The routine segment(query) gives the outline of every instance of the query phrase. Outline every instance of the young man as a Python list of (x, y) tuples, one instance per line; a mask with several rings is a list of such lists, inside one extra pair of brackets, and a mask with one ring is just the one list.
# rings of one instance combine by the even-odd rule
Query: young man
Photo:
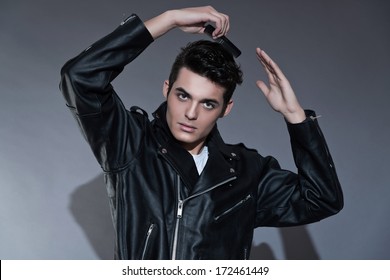
[(343, 206), (343, 196), (327, 146), (312, 111), (304, 111), (299, 104), (289, 83), (277, 65), (260, 49), (256, 49), (258, 58), (268, 74), (269, 86), (261, 80), (257, 83), (270, 105), (286, 119), (298, 174), (281, 169), (274, 157), (264, 157), (242, 145), (228, 145), (223, 142), (216, 126), (218, 118), (228, 115), (233, 105), (231, 96), (235, 88), (242, 80), (241, 71), (230, 54), (218, 43), (206, 41), (195, 42), (187, 46), (177, 57), (168, 80), (164, 81), (163, 90), (166, 100), (154, 114), (154, 119), (150, 122), (145, 112), (137, 107), (127, 111), (111, 85), (111, 81), (154, 40), (176, 27), (191, 33), (203, 33), (205, 23), (212, 22), (216, 28), (213, 34), (216, 38), (226, 34), (229, 28), (229, 17), (210, 7), (200, 7), (168, 11), (144, 23), (135, 15), (130, 16), (117, 29), (65, 64), (62, 70), (61, 88), (67, 103), (104, 172), (116, 233), (115, 259), (249, 259), (254, 228), (262, 226), (290, 226), (311, 223), (337, 213)]

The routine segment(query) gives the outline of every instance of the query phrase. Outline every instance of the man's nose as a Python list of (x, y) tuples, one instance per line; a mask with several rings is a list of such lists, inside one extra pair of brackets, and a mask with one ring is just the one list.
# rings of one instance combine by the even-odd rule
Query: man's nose
[(196, 120), (198, 117), (198, 107), (196, 103), (194, 102), (192, 102), (188, 107), (186, 111), (186, 118), (188, 118), (190, 120)]

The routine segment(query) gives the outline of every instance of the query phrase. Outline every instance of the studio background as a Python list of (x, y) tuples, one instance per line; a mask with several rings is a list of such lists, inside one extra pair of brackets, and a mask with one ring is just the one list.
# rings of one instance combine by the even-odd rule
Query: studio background
[[(237, 89), (234, 97), (235, 105), (231, 114), (218, 125), (226, 143), (244, 142), (248, 147), (256, 148), (262, 155), (274, 155), (283, 167), (295, 171), (287, 130), (283, 119), (268, 106), (254, 81), (267, 78), (255, 57), (255, 47), (261, 46), (276, 60), (290, 81), (302, 105), (315, 110), (321, 117), (319, 122), (328, 142), (345, 195), (345, 207), (339, 214), (312, 225), (282, 229), (260, 228), (256, 230), (251, 259), (390, 259), (389, 184), (390, 133), (389, 126), (390, 77), (388, 68), (390, 63), (390, 2), (383, 0), (366, 1), (360, 0), (325, 0), (199, 1), (117, 0), (113, 1), (1, 0), (0, 7), (0, 259), (111, 259), (113, 255), (113, 232), (102, 172), (66, 106), (58, 87), (60, 66), (95, 41), (115, 29), (124, 18), (134, 12), (146, 20), (168, 9), (210, 4), (231, 17), (229, 37), (243, 51), (238, 60), (244, 72), (244, 84)], [(175, 30), (153, 43), (113, 84), (126, 106), (139, 105), (150, 113), (163, 101), (162, 84), (168, 76), (171, 64), (180, 47), (191, 41), (208, 37), (201, 35), (191, 35)]]

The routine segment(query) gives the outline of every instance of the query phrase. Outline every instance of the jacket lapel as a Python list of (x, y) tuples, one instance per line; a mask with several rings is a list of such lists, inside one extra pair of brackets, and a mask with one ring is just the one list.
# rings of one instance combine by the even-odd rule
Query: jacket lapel
[(234, 167), (234, 162), (238, 159), (237, 155), (230, 151), (229, 147), (224, 143), (216, 126), (211, 133), (207, 144), (209, 149), (209, 157), (205, 167), (198, 180), (193, 190), (193, 193), (201, 192), (214, 187), (226, 181), (235, 177), (238, 175)]

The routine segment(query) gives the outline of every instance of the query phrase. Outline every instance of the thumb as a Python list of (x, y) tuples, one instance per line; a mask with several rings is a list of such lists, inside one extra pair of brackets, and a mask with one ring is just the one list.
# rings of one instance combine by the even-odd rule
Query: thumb
[(269, 92), (269, 88), (268, 87), (263, 81), (259, 80), (255, 82), (257, 83), (256, 84), (258, 88), (262, 91), (265, 96), (267, 96)]

